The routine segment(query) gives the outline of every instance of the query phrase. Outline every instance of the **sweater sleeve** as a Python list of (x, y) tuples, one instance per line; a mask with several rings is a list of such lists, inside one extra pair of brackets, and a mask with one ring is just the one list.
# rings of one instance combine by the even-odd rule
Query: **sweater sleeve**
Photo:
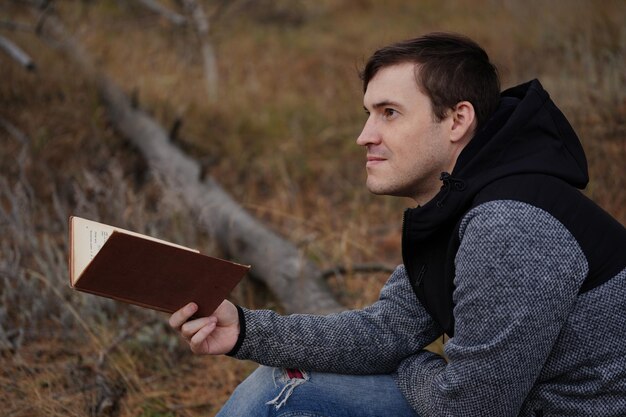
[(412, 290), (404, 266), (399, 266), (382, 289), (379, 300), (365, 309), (348, 311), (325, 316), (297, 314), (284, 316), (268, 310), (253, 310), (242, 309), (245, 330), (240, 336), (240, 345), (237, 351), (231, 353), (235, 358), (252, 360), (265, 365), (290, 368), (299, 368), (312, 371), (357, 374), (389, 373), (395, 371), (402, 359), (423, 348), (443, 333), (418, 301)]
[(462, 221), (460, 231), (461, 244), (455, 260), (456, 269), (454, 299), (455, 334), (444, 347), (448, 362), (436, 355), (424, 351), (404, 360), (397, 370), (396, 379), (403, 393), (420, 416), (516, 416), (539, 374), (564, 323), (575, 302), (579, 288), (587, 273), (587, 262), (577, 242), (564, 226), (548, 213), (525, 203), (510, 201), (496, 201), (483, 204), (470, 211)]

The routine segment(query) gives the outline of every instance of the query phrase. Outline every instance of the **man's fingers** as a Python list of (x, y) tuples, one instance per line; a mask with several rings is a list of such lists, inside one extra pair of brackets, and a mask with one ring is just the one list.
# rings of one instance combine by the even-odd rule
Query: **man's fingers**
[(198, 307), (195, 303), (190, 303), (185, 306), (171, 315), (169, 321), (170, 326), (176, 330), (180, 330), (183, 324), (196, 312)]
[(215, 317), (211, 316), (212, 317), (204, 317), (194, 320), (186, 322), (181, 326), (180, 331), (183, 337), (189, 340), (193, 337), (193, 335), (206, 325), (210, 324), (214, 324), (218, 321)]
[(190, 347), (193, 353), (209, 353), (209, 347), (207, 339), (216, 327), (216, 323), (212, 321), (203, 327), (193, 335), (189, 342)]

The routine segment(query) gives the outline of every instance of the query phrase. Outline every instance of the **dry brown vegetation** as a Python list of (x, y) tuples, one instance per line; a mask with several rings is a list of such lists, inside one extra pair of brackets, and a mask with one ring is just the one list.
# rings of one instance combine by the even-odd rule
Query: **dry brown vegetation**
[[(366, 262), (400, 263), (400, 213), (410, 202), (369, 195), (363, 186), (363, 153), (353, 142), (364, 120), (357, 69), (369, 53), (383, 44), (434, 30), (463, 32), (484, 44), (499, 67), (505, 87), (538, 77), (573, 123), (587, 151), (592, 179), (586, 193), (626, 224), (626, 194), (625, 190), (626, 130), (626, 5), (620, 1), (392, 1), (348, 0), (308, 2), (276, 1), (199, 1), (212, 19), (209, 39), (216, 50), (219, 78), (217, 101), (209, 100), (204, 81), (199, 39), (191, 26), (176, 26), (132, 1), (108, 0), (56, 1), (54, 12), (113, 79), (160, 123), (169, 128), (178, 119), (184, 121), (177, 137), (181, 147), (206, 164), (208, 171), (250, 212), (297, 245), (323, 269)], [(9, 416), (188, 416), (213, 415), (235, 386), (254, 368), (254, 364), (223, 358), (194, 357), (166, 326), (166, 316), (71, 291), (67, 284), (67, 216), (74, 213), (216, 253), (211, 237), (199, 231), (180, 199), (148, 171), (139, 153), (112, 129), (94, 86), (63, 56), (34, 33), (5, 23), (11, 21), (34, 27), (38, 19), (26, 1), (4, 1), (0, 7), (0, 35), (12, 39), (33, 57), (38, 69), (30, 73), (0, 52), (0, 405), (0, 413)], [(349, 274), (328, 278), (334, 293), (347, 307), (360, 307), (375, 299), (386, 274)], [(236, 289), (232, 299), (246, 306), (280, 308), (264, 288), (249, 280)], [(185, 16), (178, 1), (161, 2)]]

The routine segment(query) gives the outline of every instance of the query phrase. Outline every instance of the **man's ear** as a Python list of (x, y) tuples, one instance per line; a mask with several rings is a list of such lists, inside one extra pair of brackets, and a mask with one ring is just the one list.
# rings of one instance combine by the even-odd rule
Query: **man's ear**
[(450, 140), (453, 142), (460, 142), (468, 140), (473, 137), (477, 122), (473, 105), (467, 101), (458, 102), (451, 112), (452, 122), (450, 130)]

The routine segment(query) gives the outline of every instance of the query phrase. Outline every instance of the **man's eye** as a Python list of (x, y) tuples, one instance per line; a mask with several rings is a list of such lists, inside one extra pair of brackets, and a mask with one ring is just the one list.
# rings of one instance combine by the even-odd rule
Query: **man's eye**
[(393, 118), (398, 114), (396, 110), (391, 108), (385, 108), (383, 112), (383, 116), (385, 119), (389, 119)]

